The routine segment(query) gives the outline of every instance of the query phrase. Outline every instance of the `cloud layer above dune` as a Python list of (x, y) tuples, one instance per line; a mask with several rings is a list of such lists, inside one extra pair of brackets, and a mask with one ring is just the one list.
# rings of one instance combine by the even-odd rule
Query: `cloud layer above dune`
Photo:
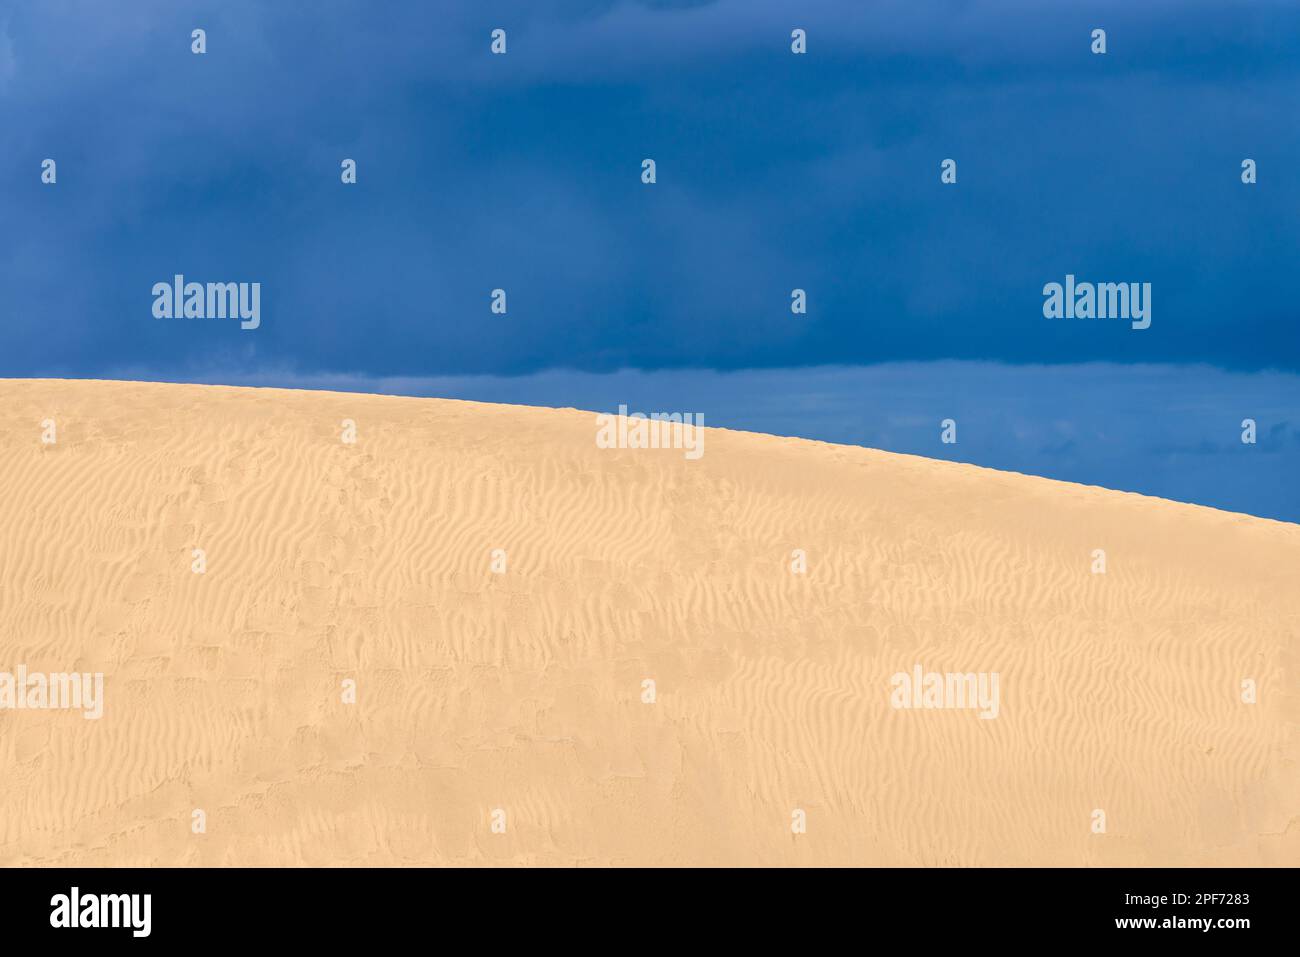
[[(449, 397), (613, 412), (622, 403), (633, 409), (699, 412), (707, 425), (848, 443), (1107, 487), (1295, 522), (1300, 521), (1300, 491), (1293, 477), (1300, 473), (1300, 376), (1282, 372), (1232, 373), (1206, 366), (1128, 366), (1104, 363), (1069, 366), (1010, 366), (997, 362), (892, 363), (865, 368), (829, 367), (721, 372), (702, 370), (623, 371), (606, 375), (556, 370), (524, 376), (377, 377), (309, 374), (281, 367), (252, 373), (212, 369), (193, 375), (194, 381)], [(940, 423), (951, 416), (959, 424), (956, 444), (942, 443)], [(117, 378), (158, 378), (157, 370), (116, 369)], [(1256, 422), (1256, 443), (1242, 443), (1242, 421), (1249, 418)]]
[[(1291, 273), (1300, 253), (1297, 127), (1277, 121), (1300, 96), (1300, 11), (1292, 4), (847, 3), (816, 2), (396, 4), (338, 0), (326, 14), (301, 5), (230, 2), (218, 6), (150, 1), (124, 11), (97, 3), (27, 4), (0, 21), (0, 94), (10, 146), (0, 156), (7, 241), (0, 252), (6, 314), (0, 329), (0, 374), (87, 376), (127, 363), (178, 367), (213, 358), (384, 376), (523, 373), (555, 368), (772, 367), (951, 358), (1022, 362), (1205, 362), (1233, 368), (1297, 367)], [(267, 321), (254, 340), (221, 327), (162, 324), (150, 315), (150, 286), (181, 272), (207, 281), (261, 281)], [(1149, 331), (1043, 320), (1041, 289), (1069, 273), (1094, 280), (1152, 283), (1156, 311)], [(1089, 53), (1089, 30), (1102, 24), (1112, 40), (1105, 57)], [(491, 289), (510, 290), (509, 318), (488, 313)], [(792, 288), (808, 290), (809, 313), (798, 321), (788, 311)], [(57, 189), (39, 184), (42, 157), (60, 161)], [(489, 54), (491, 28), (509, 28), (509, 55)], [(358, 160), (356, 188), (339, 186), (342, 158)], [(808, 30), (808, 55), (790, 55), (793, 26)], [(190, 55), (190, 29), (208, 30), (208, 53)], [(638, 182), (644, 157), (659, 163), (653, 190)], [(956, 186), (939, 183), (945, 157), (960, 164)], [(1258, 162), (1257, 185), (1239, 180), (1243, 157)]]

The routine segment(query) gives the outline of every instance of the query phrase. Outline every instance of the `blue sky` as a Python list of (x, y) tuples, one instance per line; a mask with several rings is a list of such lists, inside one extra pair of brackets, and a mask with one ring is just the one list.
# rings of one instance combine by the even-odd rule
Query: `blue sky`
[[(794, 2), (274, 2), (135, 0), (127, 5), (55, 0), (0, 4), (1, 279), (0, 374), (286, 384), (332, 381), (344, 387), (608, 408), (625, 388), (646, 406), (677, 410), (689, 396), (710, 423), (876, 445), (1300, 520), (1300, 316), (1292, 281), (1300, 261), (1300, 124), (1287, 121), (1300, 99), (1300, 7), (1290, 3)], [(195, 281), (261, 281), (263, 325), (155, 320), (150, 289), (178, 272)], [(1042, 286), (1065, 277), (1152, 283), (1152, 328), (1042, 317)], [(924, 422), (959, 404), (964, 427), (957, 447), (931, 448), (937, 420), (911, 436), (888, 422)], [(1239, 421), (1259, 419), (1259, 445), (1241, 446)], [(790, 289), (807, 289), (808, 316), (790, 314)], [(508, 30), (508, 54), (489, 54), (492, 28)], [(489, 292), (507, 289), (508, 315), (490, 314)], [(358, 184), (340, 184), (342, 158), (358, 160)], [(808, 54), (790, 53), (792, 28), (808, 30)], [(940, 184), (939, 163), (957, 159), (958, 184)], [(43, 158), (58, 160), (57, 185), (39, 182)], [(1089, 52), (1092, 28), (1107, 30), (1107, 54)], [(1259, 183), (1241, 184), (1240, 162), (1257, 160)], [(208, 31), (208, 53), (189, 52), (194, 27)], [(642, 158), (656, 159), (658, 183), (640, 183)]]

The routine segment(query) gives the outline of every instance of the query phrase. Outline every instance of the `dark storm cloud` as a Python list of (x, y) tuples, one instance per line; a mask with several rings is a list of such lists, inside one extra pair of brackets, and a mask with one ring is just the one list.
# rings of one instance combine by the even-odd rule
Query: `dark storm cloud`
[[(5, 302), (0, 373), (89, 375), (122, 363), (177, 371), (211, 363), (394, 375), (636, 367), (740, 367), (956, 357), (1016, 362), (1203, 361), (1241, 369), (1298, 365), (1291, 275), (1300, 252), (1297, 125), (1279, 122), (1297, 103), (1297, 8), (1281, 4), (819, 3), (338, 3), (56, 3), (23, 5), (0, 16), (0, 109), (8, 142), (0, 158), (7, 241), (0, 256)], [(179, 271), (194, 279), (262, 281), (264, 324), (257, 332), (153, 319), (149, 288)], [(1152, 282), (1153, 327), (1043, 319), (1041, 287), (1070, 273), (1098, 280)], [(1260, 184), (1242, 186), (1238, 165), (1246, 155), (1260, 162)], [(487, 32), (507, 27), (511, 52), (491, 57)], [(939, 160), (958, 159), (959, 184), (940, 186)], [(1091, 27), (1107, 28), (1110, 53), (1088, 53)], [(809, 55), (789, 53), (789, 30), (809, 30)], [(357, 158), (360, 183), (340, 185), (339, 160)], [(58, 159), (59, 185), (40, 186), (39, 162)], [(788, 294), (808, 289), (810, 315), (792, 317)], [(490, 315), (488, 293), (507, 289), (509, 316)], [(658, 160), (659, 184), (640, 185), (640, 159)], [(206, 28), (210, 52), (191, 55), (189, 31)]]

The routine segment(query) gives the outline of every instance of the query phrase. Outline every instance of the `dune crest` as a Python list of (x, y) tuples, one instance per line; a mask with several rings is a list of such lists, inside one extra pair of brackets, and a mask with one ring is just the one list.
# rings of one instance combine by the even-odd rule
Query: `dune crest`
[[(83, 865), (491, 864), (1294, 865), (1300, 862), (1300, 526), (1048, 480), (864, 449), (711, 429), (698, 461), (670, 449), (598, 448), (593, 413), (354, 394), (96, 381), (0, 380), (0, 672), (104, 675), (100, 718), (53, 707), (0, 709), (0, 864)], [(987, 700), (962, 705), (964, 686)]]

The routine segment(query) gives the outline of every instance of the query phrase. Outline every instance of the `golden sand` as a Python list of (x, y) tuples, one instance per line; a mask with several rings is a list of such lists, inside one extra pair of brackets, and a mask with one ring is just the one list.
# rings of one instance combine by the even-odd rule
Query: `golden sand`
[[(0, 709), (0, 864), (123, 865), (547, 864), (1160, 865), (1300, 865), (1300, 526), (1129, 494), (878, 451), (708, 428), (698, 461), (672, 450), (598, 449), (593, 413), (398, 397), (163, 384), (0, 380), (0, 671), (104, 674), (102, 718), (67, 709)], [(892, 706), (891, 676), (924, 670), (999, 675), (999, 713)], [(341, 441), (345, 418), (356, 422), (356, 443)]]

